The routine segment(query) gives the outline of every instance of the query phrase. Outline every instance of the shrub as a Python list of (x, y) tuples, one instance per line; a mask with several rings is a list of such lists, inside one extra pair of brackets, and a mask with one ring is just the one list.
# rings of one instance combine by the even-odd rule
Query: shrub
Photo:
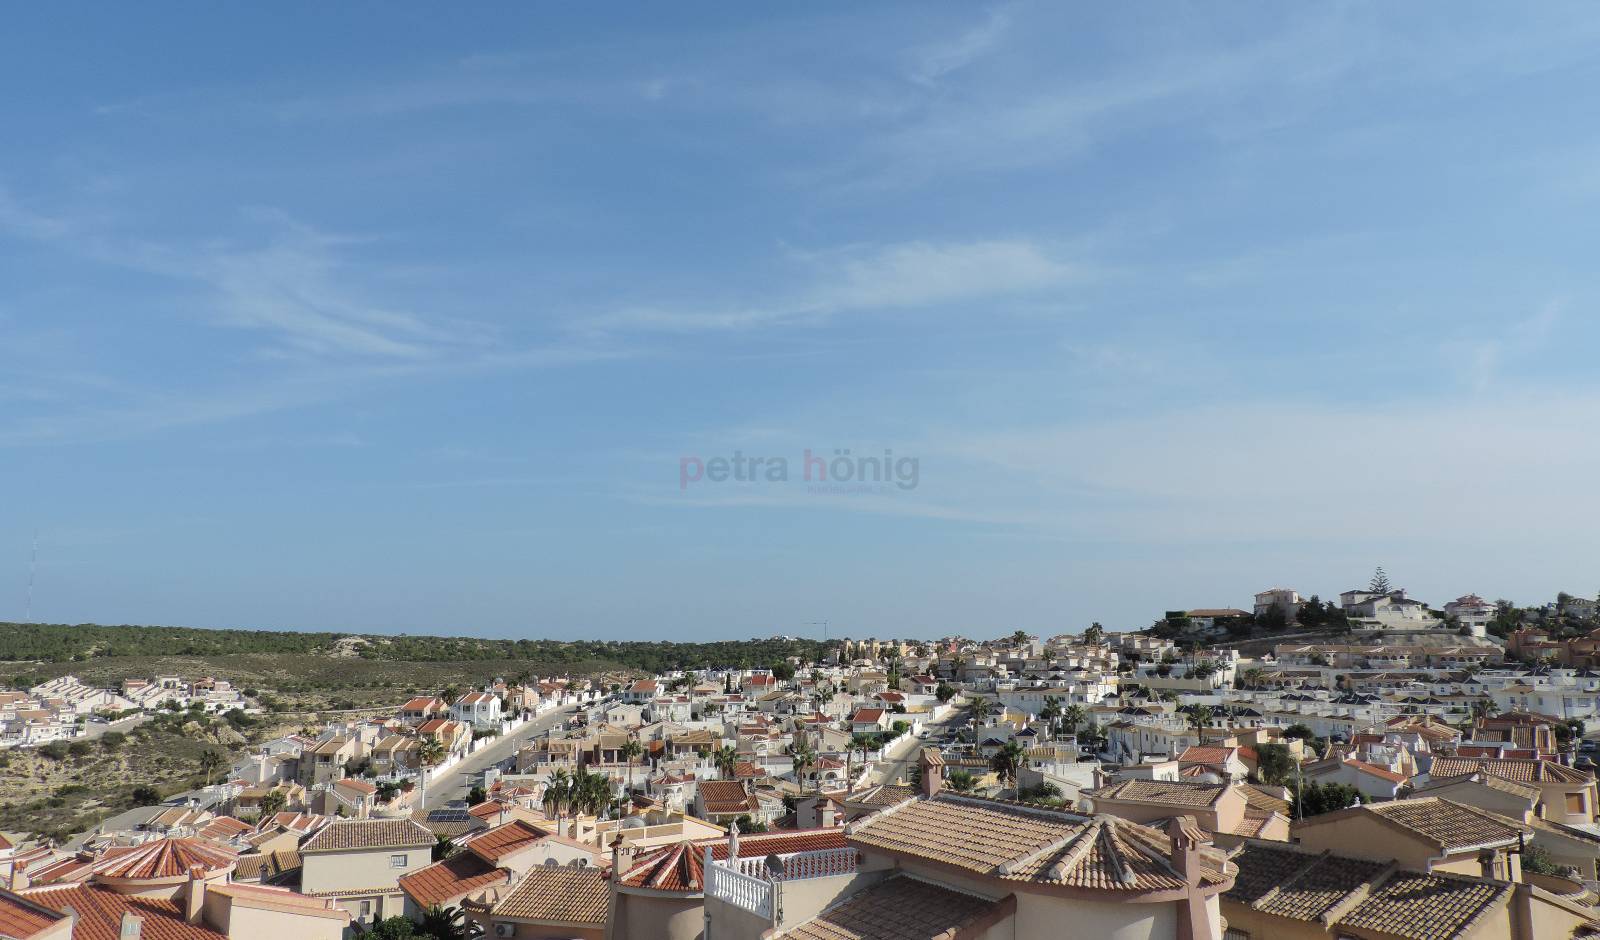
[(38, 748), (39, 754), (54, 761), (62, 761), (69, 755), (69, 746), (67, 742), (58, 740), (50, 742)]
[(92, 741), (80, 739), (71, 742), (68, 746), (68, 751), (71, 756), (77, 758), (87, 757), (95, 751), (96, 745)]

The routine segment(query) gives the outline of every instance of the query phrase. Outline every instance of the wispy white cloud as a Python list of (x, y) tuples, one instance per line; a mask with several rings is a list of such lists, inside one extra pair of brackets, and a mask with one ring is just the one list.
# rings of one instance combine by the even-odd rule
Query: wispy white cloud
[(805, 283), (780, 301), (744, 306), (697, 304), (638, 306), (582, 321), (585, 329), (612, 330), (634, 329), (680, 332), (746, 329), (803, 322), (818, 322), (844, 313), (928, 308), (986, 298), (1018, 297), (1086, 282), (1101, 273), (1094, 264), (1068, 257), (1061, 249), (1027, 240), (989, 240), (966, 242), (913, 242), (851, 246), (819, 252), (793, 254), (791, 260), (803, 270)]
[(1008, 8), (992, 9), (984, 21), (949, 41), (923, 48), (914, 55), (914, 62), (909, 74), (912, 81), (922, 85), (932, 85), (942, 78), (965, 67), (998, 48), (1011, 25), (1012, 19)]

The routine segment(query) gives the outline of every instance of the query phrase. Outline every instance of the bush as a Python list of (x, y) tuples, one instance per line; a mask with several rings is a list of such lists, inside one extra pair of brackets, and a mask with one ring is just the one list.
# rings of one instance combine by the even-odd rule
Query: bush
[(113, 752), (119, 749), (126, 741), (126, 736), (123, 732), (111, 731), (102, 735), (99, 739), (99, 744), (102, 750), (109, 752)]
[(154, 787), (149, 785), (140, 785), (133, 788), (130, 794), (130, 803), (134, 807), (160, 804), (161, 800), (160, 792)]
[(62, 761), (69, 755), (69, 743), (58, 740), (47, 743), (37, 749), (39, 754), (54, 761)]
[(94, 742), (87, 740), (79, 739), (71, 742), (68, 747), (68, 751), (71, 756), (75, 758), (87, 757), (96, 750), (96, 746)]

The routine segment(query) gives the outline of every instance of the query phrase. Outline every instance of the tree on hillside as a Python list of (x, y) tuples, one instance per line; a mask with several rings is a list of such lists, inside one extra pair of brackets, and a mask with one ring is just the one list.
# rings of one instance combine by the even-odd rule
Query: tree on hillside
[(207, 786), (211, 785), (217, 771), (221, 769), (227, 765), (226, 757), (219, 751), (208, 748), (201, 753), (198, 759), (199, 768), (206, 781)]
[(1375, 570), (1374, 574), (1369, 583), (1369, 591), (1374, 593), (1385, 594), (1390, 593), (1392, 589), (1389, 580), (1383, 567), (1379, 565)]
[(1094, 622), (1084, 631), (1083, 638), (1083, 642), (1087, 645), (1093, 646), (1098, 645), (1104, 640), (1105, 634), (1104, 627), (1098, 622)]

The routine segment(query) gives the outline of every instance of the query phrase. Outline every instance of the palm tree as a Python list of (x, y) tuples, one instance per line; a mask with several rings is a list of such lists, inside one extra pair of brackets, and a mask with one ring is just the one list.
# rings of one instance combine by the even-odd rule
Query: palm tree
[(1203, 739), (1203, 733), (1215, 716), (1215, 710), (1210, 705), (1197, 705), (1190, 711), (1190, 721), (1197, 734), (1197, 739)]
[(1056, 721), (1062, 715), (1061, 698), (1054, 696), (1046, 696), (1044, 705), (1039, 714), (1039, 718), (1046, 723), (1047, 728), (1054, 729)]
[(975, 785), (975, 780), (970, 772), (957, 768), (949, 773), (945, 781), (954, 791), (963, 792), (972, 790)]
[(465, 912), (459, 907), (442, 907), (435, 905), (424, 912), (419, 929), (421, 934), (433, 937), (437, 940), (473, 940), (483, 935), (482, 927), (467, 919)]
[(852, 785), (853, 777), (853, 758), (858, 749), (862, 754), (865, 763), (865, 753), (870, 747), (872, 742), (868, 735), (858, 732), (853, 734), (847, 747), (847, 770), (846, 783), (847, 789)]
[(991, 757), (990, 766), (999, 776), (1003, 783), (1015, 783), (1018, 772), (1025, 758), (1025, 753), (1020, 744), (1014, 740), (1009, 740)]
[(571, 778), (565, 768), (557, 768), (550, 775), (542, 795), (542, 805), (547, 816), (555, 818), (559, 831), (563, 809), (571, 794)]
[(201, 753), (198, 759), (199, 767), (206, 780), (206, 785), (210, 786), (217, 771), (226, 765), (225, 755), (218, 751), (208, 748)]
[(1265, 677), (1265, 673), (1261, 668), (1253, 667), (1244, 671), (1239, 681), (1240, 687), (1246, 689), (1257, 689), (1264, 683)]
[(443, 762), (446, 756), (445, 747), (441, 741), (433, 737), (426, 737), (419, 742), (417, 753), (418, 762), (424, 768), (432, 768)]
[(266, 820), (284, 810), (287, 803), (287, 798), (283, 792), (273, 788), (263, 795), (259, 803), (259, 820)]
[(985, 696), (979, 695), (974, 695), (969, 700), (969, 704), (973, 712), (975, 717), (981, 720), (988, 717), (989, 701)]
[(644, 746), (637, 739), (631, 738), (626, 741), (621, 749), (621, 753), (628, 764), (628, 790), (632, 790), (633, 765), (645, 752)]
[(1071, 703), (1061, 710), (1061, 724), (1068, 734), (1076, 736), (1078, 729), (1082, 724), (1087, 716), (1084, 708), (1076, 703)]
[(797, 781), (803, 792), (804, 786), (803, 774), (805, 770), (812, 766), (816, 760), (816, 754), (808, 744), (798, 743), (791, 747), (792, 762)]
[(713, 758), (717, 767), (724, 779), (733, 779), (739, 762), (737, 750), (732, 745), (725, 745), (714, 753)]
[(460, 690), (456, 685), (452, 684), (446, 686), (441, 692), (439, 697), (448, 705), (453, 706), (460, 696)]

